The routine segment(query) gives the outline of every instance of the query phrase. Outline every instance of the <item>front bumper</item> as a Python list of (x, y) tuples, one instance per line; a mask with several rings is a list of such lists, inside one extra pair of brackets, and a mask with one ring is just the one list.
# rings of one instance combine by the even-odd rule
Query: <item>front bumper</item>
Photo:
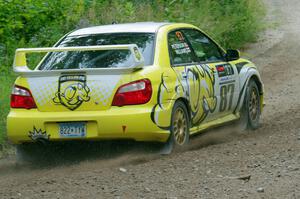
[[(112, 107), (108, 110), (104, 111), (79, 111), (57, 112), (41, 112), (36, 109), (29, 110), (17, 109), (11, 109), (7, 119), (7, 129), (8, 139), (15, 144), (20, 144), (26, 142), (34, 142), (30, 136), (30, 132), (35, 130), (41, 133), (46, 133), (47, 137), (51, 141), (80, 140), (92, 140), (115, 139), (132, 139), (138, 141), (151, 141), (166, 142), (169, 136), (169, 131), (161, 129), (151, 121), (151, 113), (152, 109), (148, 107), (137, 108), (133, 106), (128, 106), (126, 107)], [(59, 134), (59, 122), (78, 122), (80, 121), (86, 122), (87, 126), (87, 133), (85, 137), (77, 138), (62, 138)]]

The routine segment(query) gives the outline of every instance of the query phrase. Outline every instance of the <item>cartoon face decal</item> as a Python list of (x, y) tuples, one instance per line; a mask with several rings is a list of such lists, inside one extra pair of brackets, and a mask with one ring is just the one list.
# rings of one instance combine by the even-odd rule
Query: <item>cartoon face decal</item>
[[(198, 109), (193, 113), (195, 115), (191, 118), (194, 120), (192, 120), (194, 125), (199, 125), (208, 115), (210, 113), (214, 112), (215, 109), (217, 105), (217, 99), (215, 95), (214, 84), (215, 86), (215, 80), (213, 72), (209, 66), (207, 65), (202, 65), (198, 66), (195, 67), (198, 71), (200, 81), (194, 82), (194, 84), (198, 85), (199, 89), (199, 97), (200, 101)], [(196, 103), (192, 101), (194, 100), (190, 98), (190, 103)]]
[(52, 101), (56, 104), (60, 104), (66, 107), (70, 110), (74, 110), (80, 106), (83, 102), (88, 102), (90, 99), (89, 93), (90, 91), (89, 87), (86, 84), (86, 76), (82, 75), (64, 75), (66, 76), (61, 76), (59, 79), (58, 91)]
[[(210, 67), (206, 65), (196, 65), (192, 66), (186, 66), (184, 70), (178, 73), (178, 77), (175, 85), (168, 84), (162, 74), (161, 82), (158, 93), (158, 103), (153, 109), (151, 117), (153, 122), (159, 127), (163, 129), (168, 129), (170, 126), (162, 126), (160, 121), (163, 116), (165, 108), (167, 104), (172, 102), (172, 95), (166, 91), (175, 89), (176, 97), (183, 97), (189, 101), (189, 108), (191, 115), (191, 121), (193, 126), (198, 125), (211, 113), (215, 111), (217, 104), (217, 99), (215, 95), (214, 84), (215, 86), (215, 79), (214, 74)], [(170, 100), (163, 100), (168, 99)]]
[(46, 131), (42, 131), (42, 129), (37, 130), (35, 126), (33, 129), (33, 131), (29, 131), (29, 135), (28, 135), (33, 141), (42, 140), (40, 139), (44, 140), (48, 140), (50, 139), (50, 135), (47, 134)]

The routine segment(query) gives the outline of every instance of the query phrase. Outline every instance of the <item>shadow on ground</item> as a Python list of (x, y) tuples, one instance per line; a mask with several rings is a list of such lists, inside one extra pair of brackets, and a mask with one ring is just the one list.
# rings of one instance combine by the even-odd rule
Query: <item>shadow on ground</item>
[(9, 172), (20, 172), (28, 170), (33, 170), (46, 169), (64, 166), (70, 166), (79, 164), (88, 161), (97, 161), (98, 164), (104, 167), (112, 167), (142, 164), (157, 159), (168, 158), (181, 153), (183, 156), (186, 151), (196, 151), (208, 146), (232, 141), (232, 140), (245, 134), (237, 130), (236, 125), (232, 124), (229, 124), (225, 126), (212, 129), (191, 137), (189, 145), (185, 148), (173, 151), (172, 154), (166, 155), (160, 155), (160, 152), (164, 145), (165, 144), (159, 143), (139, 142), (123, 140), (118, 141), (114, 141), (72, 142), (68, 142), (42, 145), (38, 143), (34, 149), (38, 158), (33, 159), (30, 163), (18, 162), (18, 164), (15, 156), (0, 161), (0, 175)]

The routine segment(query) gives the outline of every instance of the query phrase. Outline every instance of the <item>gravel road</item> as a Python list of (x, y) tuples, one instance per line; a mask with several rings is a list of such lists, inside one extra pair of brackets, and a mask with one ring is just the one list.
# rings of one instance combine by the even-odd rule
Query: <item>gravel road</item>
[[(195, 137), (191, 141), (191, 146), (185, 151), (177, 152), (167, 156), (160, 156), (151, 151), (154, 146), (142, 146), (138, 144), (127, 143), (115, 152), (103, 152), (95, 146), (84, 150), (78, 150), (73, 153), (74, 158), (63, 156), (54, 162), (38, 163), (34, 165), (16, 165), (13, 158), (0, 160), (0, 198), (206, 198), (219, 198), (223, 199), (242, 198), (261, 198), (296, 199), (300, 198), (300, 75), (299, 59), (300, 55), (300, 0), (265, 0), (270, 12), (267, 18), (268, 23), (280, 22), (277, 28), (266, 31), (258, 42), (249, 46), (245, 55), (251, 57), (259, 68), (265, 85), (266, 95), (266, 106), (262, 116), (262, 124), (258, 130), (240, 133), (236, 131), (230, 126), (214, 129)], [(106, 148), (116, 148), (113, 144), (108, 144)], [(87, 159), (84, 154), (93, 151)]]

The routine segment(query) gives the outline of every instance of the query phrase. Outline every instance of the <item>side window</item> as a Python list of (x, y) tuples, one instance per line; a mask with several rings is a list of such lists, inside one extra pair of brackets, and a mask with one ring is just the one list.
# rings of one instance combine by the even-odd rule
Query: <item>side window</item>
[(222, 56), (221, 51), (217, 45), (210, 39), (205, 35), (199, 31), (197, 30), (189, 29), (185, 29), (187, 30), (183, 30), (184, 35), (186, 36), (190, 43), (196, 55), (200, 61), (209, 62), (219, 61), (223, 61), (224, 59), (223, 54)]
[(175, 65), (182, 64), (189, 64), (197, 62), (197, 60), (192, 51), (192, 50), (188, 44), (182, 32), (178, 30), (171, 32), (168, 35), (168, 41), (170, 58), (171, 64)]

